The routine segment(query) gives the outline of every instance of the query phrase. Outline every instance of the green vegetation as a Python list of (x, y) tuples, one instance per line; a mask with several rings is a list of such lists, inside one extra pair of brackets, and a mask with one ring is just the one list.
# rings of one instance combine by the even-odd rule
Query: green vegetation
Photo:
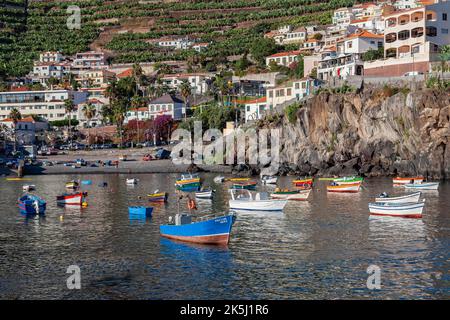
[[(129, 62), (184, 60), (195, 55), (210, 59), (214, 64), (227, 56), (247, 53), (256, 54), (256, 58), (260, 63), (262, 54), (285, 48), (264, 45), (263, 33), (284, 24), (292, 24), (298, 26), (310, 24), (327, 24), (331, 22), (331, 13), (336, 8), (354, 5), (355, 0), (312, 1), (308, 0), (241, 0), (219, 1), (214, 0), (169, 2), (163, 1), (152, 1), (147, 3), (139, 0), (114, 0), (106, 2), (99, 0), (67, 1), (5, 0), (6, 6), (0, 7), (0, 81), (7, 76), (20, 76), (30, 72), (33, 62), (41, 51), (60, 51), (64, 54), (68, 55), (94, 48), (104, 48), (112, 51), (112, 61), (120, 63)], [(150, 41), (168, 36), (191, 36), (211, 44), (205, 53), (200, 54), (187, 50), (178, 50), (156, 49)], [(69, 30), (66, 25), (68, 16), (67, 8), (72, 5), (80, 6), (81, 12), (81, 29)], [(103, 43), (102, 33), (115, 32)], [(264, 52), (254, 50), (262, 43)], [(91, 44), (98, 39), (96, 46)], [(209, 63), (208, 70), (213, 67)]]
[(362, 54), (362, 60), (365, 61), (371, 61), (383, 58), (384, 56), (384, 47), (381, 47), (376, 50), (372, 49)]
[(294, 123), (296, 122), (297, 118), (297, 114), (298, 110), (303, 106), (299, 103), (295, 103), (285, 108), (285, 114), (289, 122), (293, 124)]

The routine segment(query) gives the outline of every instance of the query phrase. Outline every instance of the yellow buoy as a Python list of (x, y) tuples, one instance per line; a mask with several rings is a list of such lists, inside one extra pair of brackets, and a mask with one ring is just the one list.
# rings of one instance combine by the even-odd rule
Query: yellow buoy
[(61, 222), (64, 220), (64, 216), (63, 215), (59, 215), (61, 216), (59, 217)]
[(87, 207), (88, 205), (88, 203), (87, 202), (83, 202), (82, 205), (83, 207)]

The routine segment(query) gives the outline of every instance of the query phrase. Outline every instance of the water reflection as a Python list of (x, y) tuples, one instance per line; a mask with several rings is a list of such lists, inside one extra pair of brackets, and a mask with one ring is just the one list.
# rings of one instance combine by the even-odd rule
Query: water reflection
[[(124, 182), (129, 175), (89, 175), (92, 185), (82, 185), (82, 191), (88, 191), (88, 207), (57, 207), (56, 195), (63, 193), (65, 181), (87, 178), (75, 174), (64, 176), (49, 176), (33, 177), (32, 183), (37, 187), (36, 193), (47, 201), (46, 217), (25, 217), (19, 214), (16, 202), (22, 191), (22, 183), (1, 181), (0, 214), (0, 298), (163, 299), (226, 299), (377, 298), (449, 298), (450, 240), (450, 183), (442, 183), (439, 192), (423, 192), (426, 202), (423, 219), (408, 219), (388, 217), (369, 218), (368, 203), (381, 192), (387, 192), (393, 196), (409, 193), (402, 188), (393, 188), (391, 179), (367, 179), (360, 194), (327, 194), (325, 182), (318, 182), (307, 201), (289, 202), (283, 213), (265, 212), (238, 212), (228, 248), (221, 248), (182, 243), (159, 237), (159, 227), (178, 211), (174, 182), (178, 174), (134, 175), (140, 182), (131, 188)], [(203, 179), (217, 191), (213, 200), (197, 200), (197, 215), (228, 212), (229, 189), (230, 183), (216, 184), (212, 182), (215, 175), (204, 174)], [(71, 264), (79, 264), (83, 272), (85, 290), (68, 293), (65, 285), (66, 269)], [(373, 263), (382, 267), (382, 291), (370, 292), (365, 286), (367, 278), (366, 268)], [(153, 206), (152, 219), (129, 219), (128, 206)], [(157, 189), (169, 193), (168, 204), (149, 203), (146, 195)], [(279, 181), (281, 188), (292, 188), (291, 177), (282, 177)], [(180, 211), (187, 211), (185, 198), (180, 203)], [(258, 190), (271, 191), (272, 187), (258, 185)]]

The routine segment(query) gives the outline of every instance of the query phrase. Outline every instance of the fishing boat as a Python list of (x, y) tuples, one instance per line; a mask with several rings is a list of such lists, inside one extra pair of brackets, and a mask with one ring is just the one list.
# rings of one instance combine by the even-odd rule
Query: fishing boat
[(371, 215), (392, 216), (396, 217), (417, 218), (421, 218), (423, 209), (425, 204), (425, 200), (421, 201), (423, 202), (417, 203), (391, 203), (387, 202), (375, 203), (369, 203), (369, 210)]
[(44, 214), (46, 209), (46, 201), (45, 201), (37, 195), (26, 194), (24, 195), (18, 199), (18, 203), (20, 211), (23, 214), (31, 215), (40, 214)]
[(420, 184), (423, 182), (424, 178), (425, 177), (419, 176), (415, 177), (397, 177), (393, 178), (393, 184), (397, 186), (399, 186), (407, 184)]
[(351, 177), (345, 177), (332, 179), (338, 185), (346, 185), (358, 183), (362, 183), (364, 179), (361, 177), (349, 176)]
[(80, 206), (83, 205), (85, 197), (87, 196), (87, 192), (77, 192), (73, 193), (65, 193), (61, 195), (57, 196), (56, 200), (58, 205), (76, 205)]
[(332, 182), (332, 184), (326, 187), (328, 192), (341, 193), (355, 193), (359, 192), (361, 185), (361, 183), (346, 184), (340, 185), (339, 185), (334, 182)]
[(216, 190), (208, 189), (204, 189), (206, 190), (202, 190), (195, 192), (195, 197), (199, 199), (212, 199), (214, 195), (215, 191)]
[(381, 193), (379, 197), (375, 198), (375, 202), (394, 203), (416, 203), (420, 200), (421, 192), (416, 192), (414, 193), (408, 194), (403, 196), (395, 197), (391, 197), (386, 193)]
[(312, 188), (313, 182), (313, 178), (307, 177), (309, 178), (299, 179), (293, 180), (292, 182), (295, 186), (295, 187), (303, 189), (308, 189)]
[(225, 177), (223, 176), (217, 176), (212, 180), (216, 183), (223, 183), (225, 181)]
[(253, 196), (247, 189), (247, 195), (241, 194), (237, 194), (235, 190), (230, 190), (231, 194), (231, 198), (229, 202), (230, 209), (234, 210), (257, 211), (282, 211), (287, 203), (287, 200), (270, 199), (267, 193), (257, 193)]
[(150, 194), (148, 194), (149, 200), (151, 202), (167, 202), (168, 197), (168, 193), (166, 192), (159, 192), (159, 190), (156, 190), (154, 193)]
[(237, 178), (236, 176), (236, 178), (232, 178), (228, 179), (229, 181), (234, 182), (245, 182), (250, 180), (250, 178), (246, 177)]
[(300, 201), (304, 201), (308, 198), (311, 191), (311, 189), (307, 189), (309, 190), (291, 190), (293, 191), (285, 190), (274, 190), (276, 191), (270, 194), (271, 198), (276, 199), (293, 200)]
[(136, 217), (152, 217), (153, 207), (136, 206), (132, 206), (128, 208), (129, 210), (129, 215), (131, 218)]
[(419, 184), (417, 183), (410, 184), (406, 184), (403, 186), (407, 189), (424, 190), (438, 190), (439, 186), (439, 182), (424, 182)]
[(133, 178), (127, 178), (126, 180), (126, 184), (129, 185), (136, 185), (138, 183), (139, 179)]
[(29, 178), (6, 178), (7, 181), (30, 181), (33, 179)]
[(25, 185), (22, 187), (23, 191), (27, 192), (32, 191), (34, 191), (36, 189), (35, 185)]
[(255, 190), (257, 185), (257, 183), (256, 182), (248, 181), (247, 182), (243, 182), (233, 183), (231, 189), (235, 189), (239, 190), (242, 189), (251, 190)]
[(171, 239), (187, 242), (216, 245), (227, 245), (229, 242), (232, 226), (235, 220), (235, 214), (230, 214), (216, 217), (214, 216), (208, 216), (200, 218), (196, 221), (192, 221), (192, 215), (185, 213), (177, 213), (173, 222), (170, 216), (169, 224), (159, 226), (161, 236)]
[(195, 191), (199, 189), (200, 185), (200, 177), (196, 174), (183, 174), (180, 179), (176, 181), (175, 186), (176, 186), (178, 190), (185, 191)]
[(79, 183), (77, 181), (73, 180), (68, 182), (65, 185), (66, 189), (74, 189), (72, 190), (78, 189), (79, 185)]
[(277, 176), (263, 176), (261, 179), (262, 183), (265, 184), (277, 184), (278, 178)]

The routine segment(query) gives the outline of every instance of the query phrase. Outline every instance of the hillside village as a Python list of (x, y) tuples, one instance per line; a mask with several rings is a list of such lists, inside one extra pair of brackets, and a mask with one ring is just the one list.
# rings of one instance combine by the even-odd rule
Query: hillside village
[[(121, 133), (128, 125), (154, 121), (163, 116), (176, 124), (184, 125), (193, 119), (203, 119), (202, 114), (210, 108), (213, 115), (219, 117), (222, 128), (227, 121), (237, 125), (258, 120), (274, 110), (281, 110), (301, 103), (324, 88), (345, 85), (357, 80), (369, 83), (384, 84), (396, 79), (410, 81), (436, 79), (448, 87), (448, 62), (450, 58), (450, 0), (401, 0), (358, 4), (333, 10), (331, 24), (281, 25), (276, 29), (264, 31), (247, 53), (207, 60), (203, 54), (216, 44), (192, 36), (156, 38), (147, 42), (151, 47), (160, 50), (192, 53), (184, 60), (162, 60), (131, 63), (111, 62), (108, 50), (79, 52), (72, 55), (57, 51), (41, 52), (28, 74), (24, 76), (5, 78), (0, 88), (0, 124), (21, 131), (21, 143), (28, 144), (44, 138), (36, 132), (46, 130), (49, 125), (75, 126), (82, 128), (116, 127)], [(140, 142), (147, 138), (138, 134), (135, 138)], [(219, 113), (220, 108), (228, 111)]]

